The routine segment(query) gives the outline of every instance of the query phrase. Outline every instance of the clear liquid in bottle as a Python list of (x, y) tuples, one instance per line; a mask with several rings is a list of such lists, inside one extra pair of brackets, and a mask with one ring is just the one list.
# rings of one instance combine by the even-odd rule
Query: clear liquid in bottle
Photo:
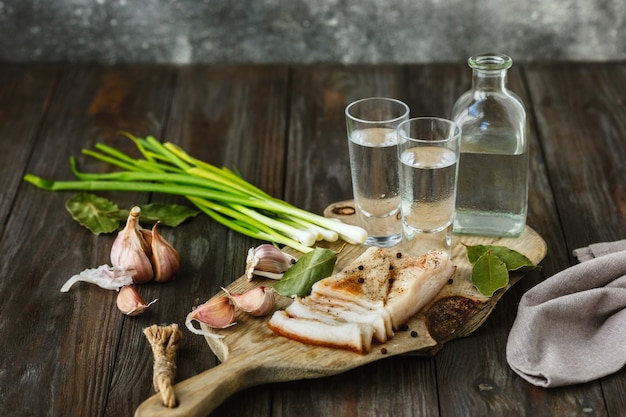
[(506, 74), (512, 63), (508, 56), (499, 54), (481, 54), (469, 58), (469, 64), (473, 71), (473, 85), (471, 90), (463, 94), (457, 101), (453, 109), (452, 118), (462, 129), (455, 217), (453, 229), (455, 233), (494, 236), (518, 236), (524, 229), (526, 222), (528, 194), (528, 145), (526, 135), (526, 113), (520, 99), (506, 88)]

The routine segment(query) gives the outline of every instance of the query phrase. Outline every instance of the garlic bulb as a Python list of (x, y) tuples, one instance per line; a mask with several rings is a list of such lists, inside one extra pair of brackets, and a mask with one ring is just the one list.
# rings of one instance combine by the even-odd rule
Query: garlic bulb
[(123, 268), (134, 268), (133, 283), (145, 283), (149, 281), (153, 278), (153, 271), (149, 256), (151, 252), (150, 246), (147, 243), (140, 229), (139, 222), (139, 217), (142, 210), (136, 206), (130, 210), (126, 225), (122, 231), (120, 231), (112, 246), (110, 256), (111, 262), (114, 267)]
[(222, 289), (226, 292), (237, 308), (253, 316), (264, 316), (270, 313), (274, 307), (275, 301), (274, 291), (271, 288), (260, 286), (239, 294), (231, 294), (226, 289)]
[(193, 333), (214, 338), (221, 338), (224, 336), (209, 332), (194, 327), (192, 321), (196, 320), (212, 328), (221, 329), (234, 325), (235, 310), (228, 297), (222, 296), (212, 299), (197, 307), (187, 315), (185, 322), (186, 327)]
[(178, 272), (180, 259), (179, 261), (179, 253), (158, 233), (157, 228), (160, 222), (158, 222), (152, 227), (151, 238), (151, 261), (153, 269), (155, 281), (160, 282), (168, 281)]
[(148, 307), (157, 301), (156, 299), (147, 304), (134, 287), (129, 285), (121, 288), (118, 294), (116, 302), (118, 309), (123, 313), (129, 316), (137, 316), (143, 314)]
[(249, 282), (256, 275), (278, 280), (282, 278), (284, 272), (288, 270), (296, 261), (295, 257), (282, 251), (276, 247), (270, 244), (263, 244), (255, 248), (250, 248), (247, 257), (245, 274)]

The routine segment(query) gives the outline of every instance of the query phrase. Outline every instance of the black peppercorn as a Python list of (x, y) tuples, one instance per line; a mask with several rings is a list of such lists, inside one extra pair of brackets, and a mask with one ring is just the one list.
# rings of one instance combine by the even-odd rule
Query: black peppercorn
[(419, 334), (415, 331), (411, 331), (410, 335), (412, 336), (410, 337), (417, 337), (418, 335)]
[(364, 283), (365, 279), (363, 277), (359, 277), (358, 280), (359, 283)]

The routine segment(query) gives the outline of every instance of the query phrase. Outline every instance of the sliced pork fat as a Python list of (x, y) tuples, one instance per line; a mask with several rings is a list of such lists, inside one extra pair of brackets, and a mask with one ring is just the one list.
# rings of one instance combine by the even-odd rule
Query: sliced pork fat
[(433, 300), (456, 270), (447, 253), (442, 251), (431, 251), (419, 258), (406, 256), (372, 246), (340, 272), (317, 282), (309, 296), (295, 299), (285, 310), (276, 311), (268, 323), (268, 327), (276, 334), (309, 344), (347, 349), (360, 353), (368, 352), (373, 339), (382, 343), (392, 338), (398, 328)]
[(418, 312), (436, 296), (446, 284), (456, 270), (456, 266), (453, 265), (447, 252), (443, 251), (429, 251), (428, 253), (418, 258), (403, 256), (399, 258), (392, 258), (391, 286), (386, 300), (385, 307), (390, 313), (394, 329), (396, 330)]
[(297, 298), (285, 310), (290, 316), (304, 318), (316, 319), (329, 324), (350, 322), (370, 326), (373, 331), (373, 336), (375, 340), (382, 343), (388, 340), (393, 334), (391, 319), (384, 308), (377, 310), (369, 310), (354, 304), (351, 309), (349, 305), (340, 305), (329, 303), (324, 303), (314, 302), (307, 298), (303, 299)]
[(334, 298), (347, 300), (356, 303), (364, 307), (374, 309), (383, 306), (389, 289), (388, 276), (389, 276), (390, 258), (383, 249), (376, 247), (370, 247), (361, 255), (340, 272), (332, 276), (319, 281), (313, 285), (312, 292)]
[(349, 322), (330, 324), (314, 319), (299, 318), (289, 316), (285, 310), (280, 310), (275, 312), (268, 324), (269, 328), (278, 335), (284, 336), (304, 343), (321, 346), (351, 350), (357, 353), (364, 353), (370, 350), (373, 334), (371, 327)]

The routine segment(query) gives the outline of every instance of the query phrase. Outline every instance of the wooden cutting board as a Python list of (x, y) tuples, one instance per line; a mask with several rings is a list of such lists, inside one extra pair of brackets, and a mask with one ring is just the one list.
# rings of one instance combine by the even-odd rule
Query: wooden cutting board
[[(322, 377), (338, 374), (377, 360), (399, 354), (422, 355), (433, 355), (449, 340), (470, 335), (485, 321), (505, 291), (521, 279), (522, 274), (512, 274), (508, 287), (498, 291), (490, 298), (482, 296), (471, 284), (471, 266), (468, 262), (464, 245), (489, 244), (506, 246), (526, 255), (531, 261), (537, 264), (545, 257), (547, 250), (545, 242), (534, 230), (527, 226), (519, 238), (503, 238), (472, 236), (455, 236), (452, 249), (452, 260), (458, 267), (451, 281), (430, 304), (408, 322), (408, 328), (396, 333), (393, 338), (383, 344), (374, 342), (369, 353), (363, 355), (344, 350), (312, 346), (274, 335), (266, 324), (271, 315), (259, 318), (237, 313), (235, 326), (215, 332), (225, 336), (221, 339), (206, 338), (211, 349), (222, 363), (217, 366), (179, 383), (174, 387), (179, 404), (176, 408), (168, 408), (162, 405), (160, 395), (154, 395), (139, 406), (135, 413), (135, 417), (183, 416), (187, 417), (206, 416), (232, 394), (249, 387), (268, 383)], [(339, 218), (348, 223), (355, 223), (350, 201), (333, 204), (326, 209), (325, 215)], [(250, 283), (243, 276), (226, 288), (232, 293), (239, 293), (260, 285), (270, 286), (276, 281), (256, 278)], [(342, 269), (367, 248), (361, 245), (347, 245), (338, 258), (334, 271)], [(278, 296), (276, 308), (283, 309), (290, 303), (291, 299)], [(342, 246), (341, 242), (319, 245), (332, 249), (338, 249)]]

